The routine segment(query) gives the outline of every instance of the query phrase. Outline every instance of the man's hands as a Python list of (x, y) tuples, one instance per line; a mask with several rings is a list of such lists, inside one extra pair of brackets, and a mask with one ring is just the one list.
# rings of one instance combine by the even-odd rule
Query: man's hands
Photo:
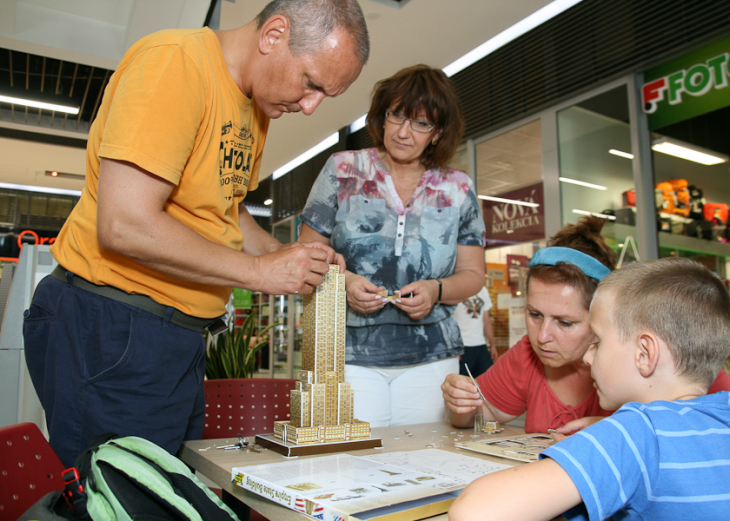
[(346, 269), (346, 264), (344, 258), (341, 254), (336, 253), (334, 249), (327, 245), (323, 244), (319, 242), (306, 242), (304, 243), (298, 243), (307, 248), (311, 248), (321, 250), (327, 253), (326, 263), (331, 264), (338, 264), (340, 268), (339, 273), (345, 273)]
[(335, 252), (331, 247), (316, 243), (292, 243), (283, 245), (276, 251), (255, 257), (255, 263), (259, 283), (255, 290), (277, 295), (298, 293), (303, 294), (311, 294), (317, 286), (322, 283), (323, 277), (329, 270), (329, 264), (339, 264), (340, 272), (344, 271), (345, 265), (343, 257)]

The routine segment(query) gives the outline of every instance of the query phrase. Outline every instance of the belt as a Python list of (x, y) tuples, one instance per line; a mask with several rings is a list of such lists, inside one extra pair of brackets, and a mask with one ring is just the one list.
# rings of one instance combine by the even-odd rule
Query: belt
[[(161, 318), (165, 318), (168, 313), (169, 307), (158, 303), (147, 296), (139, 294), (129, 294), (117, 288), (107, 285), (96, 285), (74, 274), (70, 282), (74, 286), (86, 291), (120, 302), (139, 308)], [(171, 323), (190, 330), (201, 332), (207, 329), (213, 334), (218, 334), (221, 324), (225, 328), (225, 323), (219, 318), (201, 318), (192, 316), (173, 308), (172, 316), (168, 319)], [(67, 270), (58, 264), (51, 274), (57, 280), (68, 283)]]

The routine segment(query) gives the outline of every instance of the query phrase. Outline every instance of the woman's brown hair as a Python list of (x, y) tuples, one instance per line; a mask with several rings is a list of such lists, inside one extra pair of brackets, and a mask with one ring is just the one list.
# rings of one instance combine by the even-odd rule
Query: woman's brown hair
[[(580, 219), (577, 223), (566, 225), (547, 241), (547, 247), (562, 247), (574, 249), (593, 257), (611, 270), (615, 268), (617, 259), (616, 254), (607, 244), (600, 233), (606, 223), (605, 219), (593, 216), (587, 216)], [(534, 277), (548, 284), (565, 284), (583, 291), (585, 309), (589, 309), (592, 298), (598, 285), (598, 281), (585, 275), (581, 269), (572, 264), (559, 262), (557, 266), (549, 265), (538, 265), (530, 268), (527, 281), (528, 293), (530, 278)]]
[(421, 64), (403, 69), (392, 76), (376, 83), (373, 90), (370, 109), (366, 118), (366, 125), (378, 149), (384, 149), (384, 136), (385, 110), (391, 108), (409, 118), (416, 118), (419, 112), (423, 110), (429, 122), (435, 125), (434, 132), (439, 133), (436, 144), (429, 143), (422, 155), (421, 162), (428, 169), (435, 167), (445, 168), (453, 156), (461, 141), (465, 127), (464, 119), (457, 93), (451, 81), (441, 70)]

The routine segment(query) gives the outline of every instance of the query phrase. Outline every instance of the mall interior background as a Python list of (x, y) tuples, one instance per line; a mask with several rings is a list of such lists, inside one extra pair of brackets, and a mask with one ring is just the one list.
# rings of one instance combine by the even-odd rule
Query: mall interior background
[[(605, 234), (624, 262), (670, 256), (694, 257), (727, 280), (729, 275), (730, 246), (727, 242), (727, 206), (730, 202), (728, 125), (730, 106), (730, 88), (716, 88), (722, 100), (705, 112), (653, 129), (641, 99), (646, 75), (663, 65), (718, 45), (730, 54), (730, 3), (725, 1), (583, 0), (453, 75), (468, 123), (464, 141), (452, 164), (470, 174), (483, 203), (488, 242), (485, 257), (498, 348), (505, 350), (524, 334), (524, 277), (528, 260), (558, 228), (588, 213), (606, 217)], [(0, 182), (25, 176), (72, 190), (69, 194), (0, 187), (0, 255), (3, 259), (5, 280), (22, 243), (50, 243), (77, 200), (85, 166), (84, 135), (65, 131), (50, 135), (23, 123), (50, 117), (0, 103)], [(328, 157), (337, 150), (362, 148), (373, 144), (365, 129), (348, 125), (330, 128), (339, 135), (336, 143), (278, 178), (268, 177), (245, 200), (259, 222), (283, 242), (296, 241), (298, 221), (311, 185)], [(259, 372), (261, 376), (291, 377), (299, 368), (301, 298), (253, 294), (237, 312), (239, 317), (255, 312), (261, 325), (278, 322)], [(686, 186), (697, 187), (717, 214), (698, 219), (686, 215), (676, 194), (669, 196), (656, 189), (661, 183), (686, 179)], [(707, 166), (652, 150), (664, 137), (717, 154), (724, 161)], [(27, 63), (48, 58), (4, 48), (0, 37), (0, 90), (8, 84), (11, 54), (16, 82), (21, 84)], [(92, 75), (99, 93), (111, 68), (97, 67)], [(401, 6), (400, 15), (414, 8), (419, 0)], [(55, 171), (64, 174), (53, 178), (45, 174)], [(415, 38), (419, 33), (414, 26), (409, 33)], [(706, 220), (710, 227), (693, 223)], [(536, 9), (549, 2), (535, 2)]]

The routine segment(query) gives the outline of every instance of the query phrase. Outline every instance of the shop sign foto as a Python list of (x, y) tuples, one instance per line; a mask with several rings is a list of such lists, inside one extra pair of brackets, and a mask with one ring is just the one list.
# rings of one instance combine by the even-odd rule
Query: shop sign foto
[(492, 248), (512, 244), (539, 240), (544, 238), (545, 234), (544, 219), (544, 206), (543, 187), (542, 182), (534, 185), (498, 195), (500, 199), (530, 203), (530, 206), (508, 202), (482, 200), (482, 207), (486, 230), (486, 248)]
[(653, 130), (730, 105), (730, 76), (729, 72), (730, 48), (730, 38), (726, 38), (660, 66), (645, 72), (642, 90), (642, 104), (648, 118), (649, 128)]

